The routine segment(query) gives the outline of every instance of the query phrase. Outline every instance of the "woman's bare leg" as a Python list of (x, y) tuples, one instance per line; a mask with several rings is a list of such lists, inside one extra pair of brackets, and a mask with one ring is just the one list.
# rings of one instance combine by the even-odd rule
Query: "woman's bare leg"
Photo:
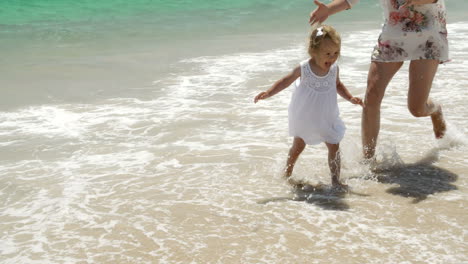
[(306, 144), (305, 144), (304, 140), (298, 137), (294, 137), (293, 145), (292, 146), (289, 151), (286, 167), (284, 171), (284, 177), (289, 178), (292, 174), (295, 163), (297, 160), (299, 156), (305, 148)]
[(368, 74), (367, 88), (365, 98), (365, 105), (363, 109), (361, 125), (363, 150), (364, 158), (369, 159), (374, 156), (380, 127), (380, 107), (387, 86), (395, 74), (402, 66), (403, 62), (372, 62)]
[(428, 97), (431, 89), (433, 80), (438, 68), (439, 62), (438, 60), (414, 60), (416, 61), (411, 61), (409, 69), (409, 77), (408, 104), (408, 108), (412, 115), (416, 117), (423, 117), (430, 116), (433, 124), (433, 128), (436, 138), (441, 138), (444, 136), (446, 129), (446, 125), (442, 114), (442, 110), (440, 105), (434, 102)]

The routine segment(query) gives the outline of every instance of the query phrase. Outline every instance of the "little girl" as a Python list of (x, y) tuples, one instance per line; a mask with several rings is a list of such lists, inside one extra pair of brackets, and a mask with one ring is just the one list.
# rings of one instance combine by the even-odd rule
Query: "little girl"
[(310, 36), (308, 52), (311, 58), (302, 62), (290, 73), (279, 80), (268, 90), (260, 93), (255, 97), (254, 102), (271, 97), (289, 86), (300, 77), (298, 81), (289, 106), (289, 134), (294, 137), (293, 144), (290, 149), (284, 174), (291, 184), (301, 186), (299, 183), (295, 183), (289, 179), (292, 173), (296, 160), (304, 149), (306, 144), (313, 145), (324, 142), (328, 149), (328, 163), (331, 173), (333, 187), (347, 187), (340, 180), (340, 162), (339, 143), (344, 136), (345, 128), (344, 124), (340, 118), (337, 100), (337, 94), (354, 104), (364, 105), (360, 98), (353, 97), (347, 89), (339, 79), (339, 68), (335, 63), (340, 54), (341, 38), (333, 27), (324, 25), (312, 31)]

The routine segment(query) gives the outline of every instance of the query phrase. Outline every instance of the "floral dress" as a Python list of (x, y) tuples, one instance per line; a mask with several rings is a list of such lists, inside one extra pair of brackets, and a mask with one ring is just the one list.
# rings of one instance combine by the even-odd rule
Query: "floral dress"
[(410, 60), (431, 59), (438, 60), (442, 63), (448, 61), (448, 46), (446, 24), (446, 14), (444, 0), (438, 0), (437, 3), (411, 6), (400, 10), (399, 7), (404, 4), (407, 0), (381, 0), (381, 4), (384, 11), (384, 15), (385, 21), (377, 43), (372, 54), (372, 61), (389, 62), (396, 62)]

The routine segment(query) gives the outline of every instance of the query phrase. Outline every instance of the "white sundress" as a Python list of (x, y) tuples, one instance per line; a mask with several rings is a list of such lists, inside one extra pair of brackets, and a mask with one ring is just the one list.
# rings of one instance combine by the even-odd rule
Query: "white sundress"
[(326, 76), (318, 76), (313, 73), (309, 64), (309, 60), (301, 62), (301, 79), (295, 82), (296, 87), (292, 96), (288, 111), (289, 125), (289, 136), (302, 138), (306, 144), (313, 145), (325, 142), (332, 144), (338, 144), (342, 139), (346, 129), (344, 124), (339, 115), (339, 111), (337, 101), (336, 81), (338, 68), (336, 64), (333, 64)]
[(394, 62), (411, 60), (430, 59), (438, 60), (442, 63), (448, 61), (448, 45), (446, 25), (446, 13), (444, 0), (438, 0), (437, 3), (411, 6), (400, 10), (399, 7), (404, 4), (407, 0), (380, 0), (384, 13), (384, 24), (376, 46), (375, 46), (371, 57), (372, 61), (387, 62)]

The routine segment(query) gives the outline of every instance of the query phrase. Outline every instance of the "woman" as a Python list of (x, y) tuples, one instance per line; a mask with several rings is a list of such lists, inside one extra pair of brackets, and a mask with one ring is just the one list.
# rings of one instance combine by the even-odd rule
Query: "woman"
[[(415, 117), (431, 117), (435, 138), (443, 138), (446, 128), (441, 106), (430, 99), (429, 95), (434, 77), (439, 64), (448, 61), (448, 46), (446, 26), (446, 16), (444, 0), (381, 0), (381, 5), (384, 10), (385, 22), (371, 57), (371, 64), (368, 74), (367, 87), (362, 117), (362, 139), (364, 158), (369, 159), (374, 157), (376, 144), (380, 126), (380, 107), (387, 86), (395, 74), (401, 67), (404, 61), (410, 61), (409, 74), (408, 109)], [(331, 15), (353, 7), (360, 0), (335, 0), (327, 5), (315, 0), (317, 7), (310, 15), (310, 24), (323, 22)]]

